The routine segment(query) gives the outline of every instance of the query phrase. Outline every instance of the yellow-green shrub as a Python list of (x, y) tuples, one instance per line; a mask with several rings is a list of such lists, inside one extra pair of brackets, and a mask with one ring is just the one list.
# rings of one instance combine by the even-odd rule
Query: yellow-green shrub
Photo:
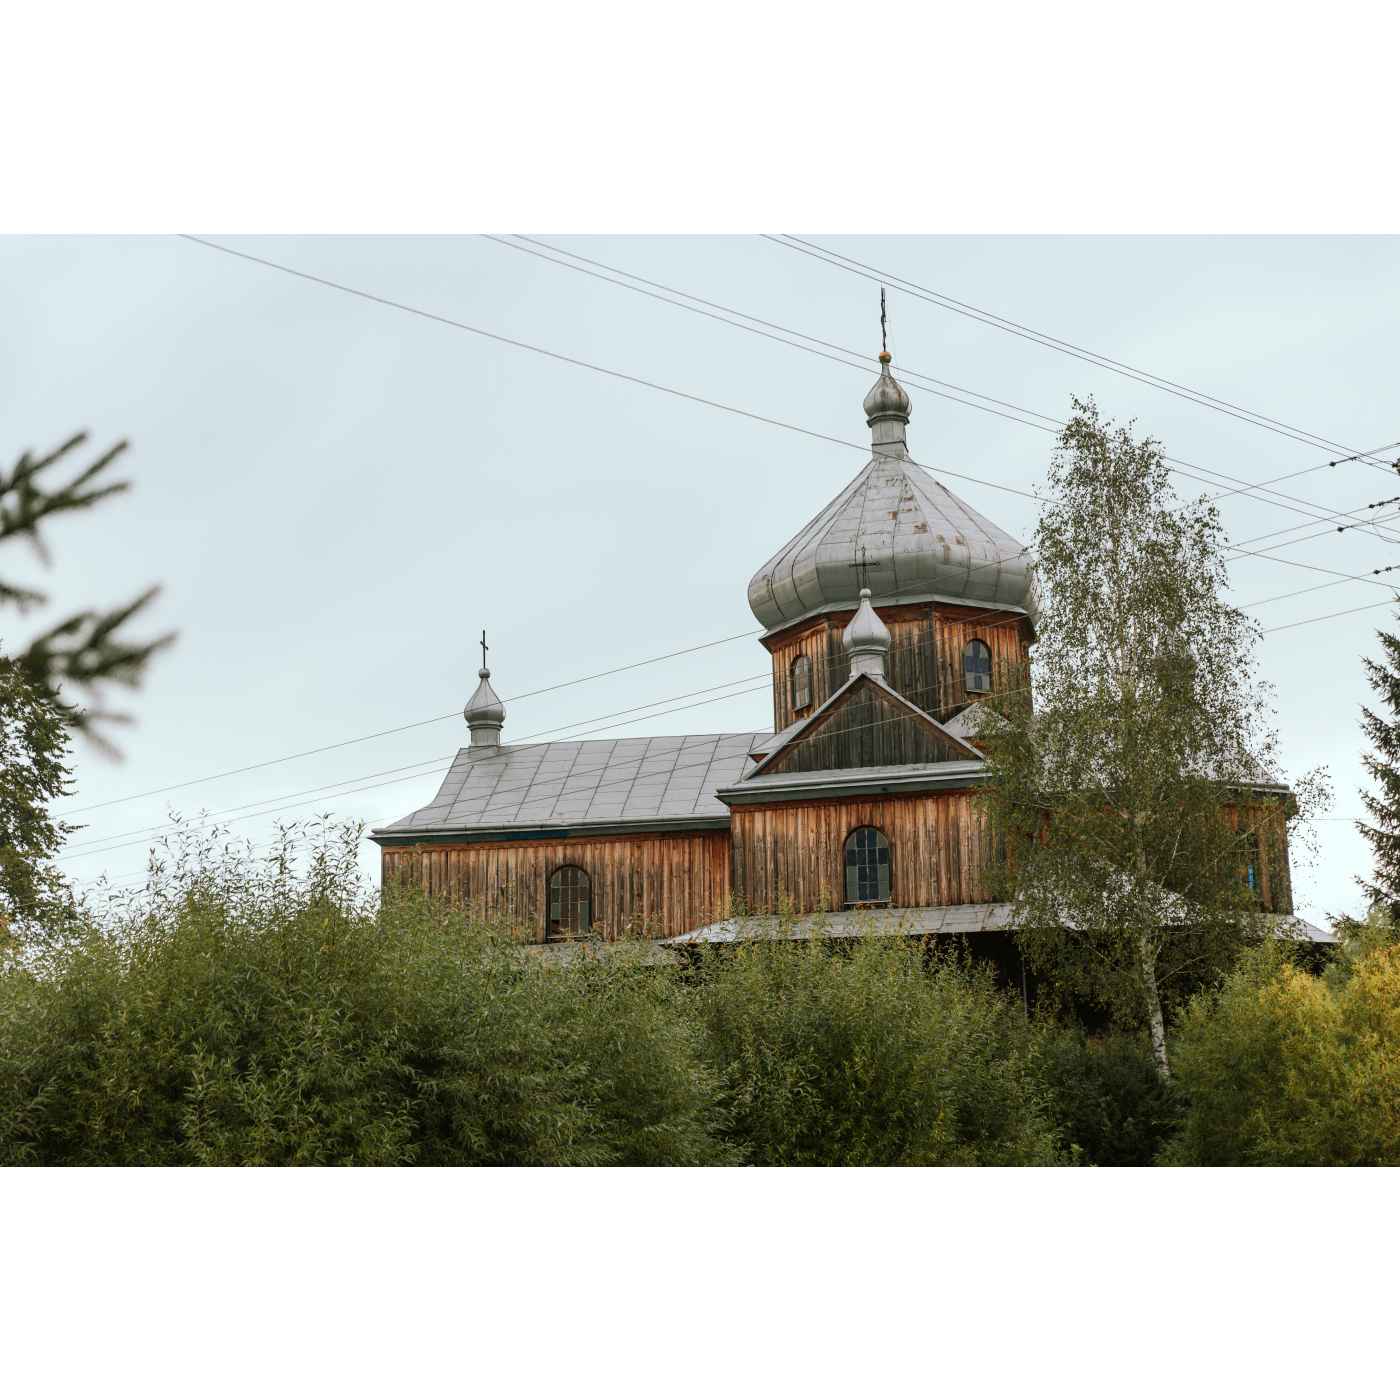
[(1325, 977), (1315, 977), (1293, 965), (1283, 949), (1256, 949), (1216, 993), (1196, 998), (1184, 1017), (1173, 1061), (1190, 1106), (1184, 1134), (1164, 1155), (1164, 1161), (1205, 1165), (1400, 1165), (1400, 946), (1373, 946)]

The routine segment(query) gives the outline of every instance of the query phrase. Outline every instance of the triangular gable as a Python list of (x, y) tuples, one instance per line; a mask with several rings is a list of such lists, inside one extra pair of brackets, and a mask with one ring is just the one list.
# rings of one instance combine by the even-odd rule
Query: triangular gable
[(980, 753), (874, 676), (856, 674), (811, 716), (777, 737), (781, 740), (748, 776), (959, 761), (982, 758)]

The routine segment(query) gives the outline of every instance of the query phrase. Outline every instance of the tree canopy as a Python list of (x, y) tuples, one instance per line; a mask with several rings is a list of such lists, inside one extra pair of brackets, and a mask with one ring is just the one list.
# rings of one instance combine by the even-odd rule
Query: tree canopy
[[(1044, 603), (1032, 667), (1009, 667), (978, 719), (991, 779), (981, 798), (984, 815), (1004, 837), (1014, 926), (1025, 957), (1061, 996), (1087, 998), (1149, 1031), (1160, 1074), (1169, 1079), (1163, 1007), (1233, 964), (1241, 948), (1262, 935), (1256, 851), (1281, 842), (1280, 810), (1289, 800), (1278, 774), (1265, 690), (1254, 674), (1255, 626), (1224, 598), (1228, 584), (1223, 531), (1216, 510), (1205, 498), (1184, 505), (1175, 499), (1161, 445), (1103, 421), (1092, 399), (1080, 402), (1059, 438), (1033, 548)], [(1280, 848), (1272, 865), (1280, 880), (1286, 868)]]

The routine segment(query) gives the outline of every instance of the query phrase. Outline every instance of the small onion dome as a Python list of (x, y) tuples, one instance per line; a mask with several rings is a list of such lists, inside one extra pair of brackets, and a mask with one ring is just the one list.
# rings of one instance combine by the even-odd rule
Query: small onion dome
[(471, 730), (471, 747), (497, 747), (506, 712), (504, 706), (489, 684), (490, 670), (483, 666), (479, 671), (480, 684), (464, 709), (464, 717)]
[(891, 357), (886, 351), (880, 354), (881, 370), (880, 378), (866, 397), (863, 404), (869, 426), (874, 428), (879, 421), (893, 420), (907, 425), (911, 414), (911, 401), (900, 385), (893, 379), (889, 368)]
[(891, 634), (871, 605), (871, 589), (863, 588), (860, 593), (860, 605), (855, 615), (843, 633), (843, 645), (851, 658), (852, 676), (864, 673), (884, 677), (884, 662), (891, 646)]

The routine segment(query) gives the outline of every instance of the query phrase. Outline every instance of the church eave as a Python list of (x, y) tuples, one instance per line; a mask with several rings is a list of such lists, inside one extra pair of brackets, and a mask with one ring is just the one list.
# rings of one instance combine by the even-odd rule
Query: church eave
[[(929, 592), (912, 592), (871, 599), (877, 611), (899, 607), (931, 603), (967, 609), (973, 609), (982, 614), (1003, 613), (1011, 617), (1026, 619), (1032, 630), (1034, 640), (1034, 624), (1026, 608), (1011, 603), (990, 601), (984, 603), (972, 598)], [(854, 614), (856, 604), (843, 602), (838, 604), (824, 603), (769, 628), (760, 635), (759, 639), (766, 647), (790, 631), (826, 616), (843, 617)]]
[(746, 779), (740, 784), (718, 789), (715, 795), (728, 806), (869, 795), (881, 793), (905, 793), (965, 789), (985, 783), (985, 764), (980, 760), (961, 760), (948, 763), (912, 766), (903, 764), (859, 769), (844, 769), (767, 775)]
[(381, 828), (370, 833), (370, 839), (381, 847), (540, 840), (554, 841), (616, 835), (639, 836), (649, 834), (668, 835), (678, 832), (728, 830), (731, 824), (729, 814), (667, 818), (640, 818), (628, 820), (578, 822), (556, 825), (524, 824), (425, 827), (412, 830)]

